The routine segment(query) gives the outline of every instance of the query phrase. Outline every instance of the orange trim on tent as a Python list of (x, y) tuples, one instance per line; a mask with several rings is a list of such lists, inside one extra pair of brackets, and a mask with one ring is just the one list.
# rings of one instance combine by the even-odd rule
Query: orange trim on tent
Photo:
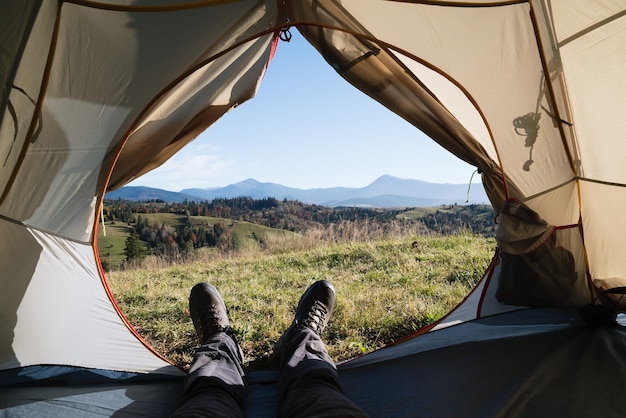
[[(97, 263), (101, 281), (109, 299), (120, 318), (132, 334), (147, 348), (154, 354), (168, 363), (173, 364), (170, 360), (166, 358), (152, 347), (136, 330), (124, 315), (116, 301), (107, 282), (105, 273), (100, 260), (97, 239), (99, 228), (99, 217), (96, 213), (93, 230), (92, 241), (91, 243)], [(104, 195), (106, 192), (106, 187), (114, 169), (117, 160), (130, 134), (141, 118), (158, 98), (178, 82), (190, 74), (186, 73), (169, 85), (158, 94), (140, 114), (140, 115), (128, 131), (109, 169), (103, 189), (99, 197), (99, 203), (96, 210), (98, 214), (102, 210), (104, 203)], [(271, 52), (266, 67), (274, 56), (279, 40), (279, 31), (275, 31), (272, 42)], [(216, 55), (205, 61), (206, 63), (222, 55), (247, 41), (245, 41), (228, 49), (228, 50)], [(260, 36), (266, 35), (268, 32)]]
[(99, 273), (103, 287), (104, 288), (109, 300), (117, 313), (119, 317), (130, 332), (151, 352), (159, 358), (168, 363), (174, 365), (173, 362), (165, 357), (155, 349), (141, 336), (127, 319), (117, 303), (110, 288), (106, 279), (106, 276), (100, 260), (97, 242), (98, 225), (99, 221), (97, 216), (94, 229), (94, 238), (92, 242), (92, 247), (97, 264)]
[[(407, 335), (388, 344), (381, 348), (382, 349), (396, 345), (404, 342), (426, 333), (444, 321), (460, 306), (476, 291), (478, 284), (474, 286), (474, 290), (467, 294), (461, 302), (460, 302), (444, 316), (438, 320)], [(493, 258), (479, 282), (486, 281), (483, 288), (475, 319), (480, 318), (480, 309), (484, 295), (492, 276), (493, 271), (497, 261), (498, 250), (496, 249)]]

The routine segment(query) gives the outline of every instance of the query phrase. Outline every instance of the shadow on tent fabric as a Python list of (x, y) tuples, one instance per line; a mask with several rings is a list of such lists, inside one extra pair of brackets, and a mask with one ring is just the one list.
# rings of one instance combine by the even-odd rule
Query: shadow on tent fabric
[[(580, 324), (560, 330), (499, 339), (494, 331), (494, 339), (469, 342), (440, 349), (427, 351), (344, 371), (341, 378), (347, 394), (372, 416), (407, 417), (543, 417), (566, 416), (570, 417), (623, 416), (622, 390), (626, 382), (626, 330), (619, 326), (594, 327)], [(593, 394), (600, 393), (601, 400), (592, 398)]]
[(529, 149), (529, 159), (524, 163), (523, 168), (524, 171), (530, 171), (532, 163), (534, 162), (533, 157), (533, 149), (538, 136), (539, 126), (539, 121), (541, 117), (541, 113), (530, 113), (516, 118), (513, 122), (514, 129), (516, 134), (525, 137), (524, 146)]
[[(174, 410), (182, 394), (183, 378), (179, 376), (136, 376), (126, 373), (90, 370), (63, 366), (32, 366), (28, 368), (2, 372), (3, 387), (0, 392), (0, 416), (61, 416), (70, 418), (90, 416), (115, 417), (168, 417)], [(51, 375), (46, 378), (38, 380), (38, 375)]]
[[(101, 417), (140, 417), (163, 418), (170, 417), (180, 404), (183, 392), (184, 378), (179, 376), (141, 376), (124, 378), (124, 373), (88, 370), (73, 367), (55, 366), (33, 366), (28, 368), (5, 371), (0, 374), (0, 416), (22, 417), (41, 416), (72, 418), (82, 418), (86, 416)], [(273, 371), (251, 372), (247, 403), (249, 407), (246, 412), (248, 417), (275, 417), (277, 412), (278, 389), (277, 384), (277, 373)], [(52, 375), (44, 379), (38, 379), (42, 375)]]
[[(14, 334), (17, 323), (17, 312), (25, 294), (38, 262), (42, 249), (31, 234), (24, 227), (0, 218), (0, 248), (2, 248), (2, 256), (0, 260), (0, 268), (3, 278), (0, 284), (0, 318), (0, 346), (2, 350), (0, 354), (0, 364), (10, 367), (17, 365), (18, 360), (13, 349)], [(20, 260), (17, 264), (14, 260)]]
[[(22, 168), (11, 184), (0, 209), (0, 248), (2, 252), (0, 259), (0, 319), (0, 368), (5, 369), (16, 367), (19, 363), (13, 350), (15, 329), (17, 325), (17, 312), (22, 303), (37, 268), (43, 250), (42, 246), (23, 223), (35, 218), (35, 227), (45, 227), (36, 223), (40, 213), (51, 209), (46, 206), (46, 200), (50, 191), (52, 182), (61, 170), (67, 159), (66, 154), (58, 149), (67, 149), (68, 142), (61, 128), (52, 114), (44, 109), (38, 123), (38, 128), (30, 141), (27, 155), (24, 159), (23, 167), (29, 167), (28, 171)], [(55, 136), (57, 151), (48, 153), (49, 143), (41, 143), (38, 134), (43, 126)], [(27, 124), (18, 113), (18, 120), (22, 122), (16, 129)], [(24, 133), (23, 131), (16, 131), (16, 135)], [(0, 195), (6, 192), (0, 189)]]
[(169, 417), (176, 409), (182, 395), (183, 386), (182, 379), (166, 379), (159, 381), (133, 384), (129, 385), (124, 388), (124, 397), (131, 402), (115, 412), (110, 416), (116, 418), (141, 416), (157, 417)]

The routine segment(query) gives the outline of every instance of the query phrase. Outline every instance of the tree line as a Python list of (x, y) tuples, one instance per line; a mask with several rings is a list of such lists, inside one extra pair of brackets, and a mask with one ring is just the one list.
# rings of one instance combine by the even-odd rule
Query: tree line
[(193, 224), (189, 215), (183, 224), (171, 225), (164, 223), (150, 223), (146, 216), (138, 215), (136, 221), (132, 226), (137, 239), (143, 241), (148, 247), (151, 253), (158, 256), (163, 256), (169, 259), (175, 258), (180, 255), (185, 256), (192, 252), (195, 249), (203, 247), (220, 247), (224, 248), (231, 245), (231, 229), (223, 222), (218, 222), (211, 225), (205, 224)]
[[(298, 201), (280, 200), (273, 198), (255, 199), (248, 197), (215, 199), (211, 201), (170, 203), (157, 200), (138, 202), (119, 200), (105, 200), (103, 214), (105, 221), (123, 222), (132, 227), (132, 234), (127, 238), (125, 252), (127, 260), (144, 257), (146, 252), (171, 259), (186, 255), (201, 247), (219, 247), (226, 250), (233, 245), (231, 226), (226, 222), (207, 223), (194, 218), (202, 216), (245, 221), (273, 228), (304, 234), (309, 230), (323, 228), (335, 231), (344, 231), (347, 225), (366, 225), (372, 230), (383, 230), (391, 225), (397, 226), (398, 216), (411, 209), (384, 209), (353, 207), (334, 208), (307, 204)], [(462, 230), (485, 236), (494, 236), (495, 230), (493, 209), (484, 205), (470, 205), (464, 206), (444, 205), (440, 208), (417, 218), (404, 219), (403, 223), (419, 224), (423, 232), (447, 235)], [(185, 220), (174, 225), (152, 221), (145, 215), (155, 213), (167, 213), (181, 215)]]
[(296, 232), (301, 232), (309, 227), (311, 223), (326, 225), (343, 221), (355, 221), (369, 219), (374, 219), (380, 221), (388, 221), (407, 210), (392, 210), (354, 207), (332, 208), (317, 205), (307, 204), (293, 200), (279, 200), (271, 197), (260, 199), (254, 199), (250, 197), (236, 197), (234, 198), (219, 198), (208, 201), (195, 202), (186, 200), (179, 203), (170, 203), (159, 200), (153, 200), (138, 202), (122, 200), (105, 200), (103, 214), (105, 221), (134, 222), (136, 215), (156, 213), (164, 213), (183, 214), (189, 216), (206, 216), (247, 221), (273, 228), (284, 229)]

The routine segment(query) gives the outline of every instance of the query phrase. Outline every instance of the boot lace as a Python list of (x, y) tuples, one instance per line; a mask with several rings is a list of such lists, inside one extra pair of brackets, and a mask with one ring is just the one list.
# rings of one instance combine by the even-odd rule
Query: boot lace
[(319, 301), (315, 301), (311, 308), (309, 310), (307, 316), (303, 321), (303, 325), (305, 325), (314, 331), (319, 334), (322, 332), (325, 327), (325, 321), (328, 311), (325, 305)]
[(229, 327), (222, 325), (223, 317), (224, 313), (220, 310), (219, 306), (215, 304), (210, 304), (204, 309), (196, 311), (196, 318), (197, 322), (202, 328), (202, 338), (205, 339), (210, 335), (222, 331), (227, 331)]

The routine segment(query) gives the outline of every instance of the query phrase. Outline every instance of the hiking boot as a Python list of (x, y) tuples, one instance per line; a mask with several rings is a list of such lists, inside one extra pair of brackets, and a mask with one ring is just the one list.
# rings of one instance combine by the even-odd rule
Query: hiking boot
[(299, 327), (305, 327), (310, 329), (319, 336), (326, 326), (334, 309), (335, 301), (335, 290), (333, 285), (329, 282), (325, 280), (320, 280), (311, 285), (304, 293), (301, 297), (292, 323), (279, 339), (275, 345), (270, 361), (272, 365), (280, 370), (288, 357), (293, 347), (289, 347), (289, 342), (293, 335), (292, 331)]
[(329, 282), (325, 280), (320, 280), (311, 285), (302, 295), (298, 304), (292, 326), (304, 326), (312, 330), (320, 336), (327, 324), (334, 309), (335, 304), (336, 292), (334, 286)]
[(227, 314), (227, 310), (224, 302), (220, 294), (216, 288), (208, 283), (197, 283), (191, 290), (189, 298), (189, 307), (190, 313), (199, 341), (201, 345), (207, 341), (210, 337), (219, 332), (232, 332)]

